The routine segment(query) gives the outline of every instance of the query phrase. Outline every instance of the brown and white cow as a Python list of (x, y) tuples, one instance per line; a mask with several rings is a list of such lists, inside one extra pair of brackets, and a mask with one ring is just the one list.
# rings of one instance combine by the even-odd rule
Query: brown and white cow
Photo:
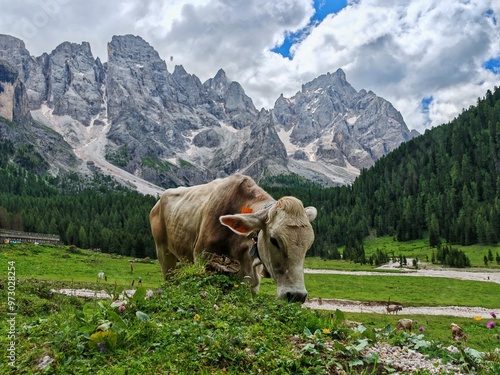
[[(190, 187), (181, 187), (166, 190), (151, 211), (150, 216), (151, 229), (155, 241), (157, 254), (164, 278), (170, 270), (175, 267), (177, 260), (193, 262), (205, 253), (213, 253), (225, 255), (239, 262), (241, 277), (249, 279), (253, 292), (258, 293), (261, 275), (263, 266), (276, 282), (278, 297), (292, 301), (305, 301), (307, 294), (304, 282), (304, 260), (306, 253), (314, 241), (314, 233), (310, 222), (315, 219), (317, 212), (314, 207), (304, 207), (301, 201), (293, 197), (284, 197), (276, 201), (249, 177), (242, 175), (233, 175), (223, 179), (218, 179), (206, 184)], [(255, 242), (253, 234), (257, 234), (257, 252), (254, 246)]]

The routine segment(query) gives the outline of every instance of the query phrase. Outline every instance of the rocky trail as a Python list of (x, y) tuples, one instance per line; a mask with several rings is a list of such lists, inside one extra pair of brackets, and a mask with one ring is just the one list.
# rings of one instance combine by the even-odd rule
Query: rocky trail
[[(352, 275), (375, 276), (414, 277), (428, 277), (449, 278), (496, 283), (500, 284), (500, 271), (493, 271), (489, 269), (476, 269), (473, 271), (459, 269), (427, 268), (417, 269), (399, 268), (399, 263), (390, 263), (379, 268), (378, 271), (347, 271), (312, 269), (305, 269), (305, 273), (314, 274), (337, 274)], [(303, 306), (315, 309), (332, 310), (338, 309), (345, 312), (370, 313), (374, 313), (387, 314), (387, 304), (382, 302), (369, 302), (335, 299), (314, 298), (305, 302)], [(404, 306), (400, 313), (406, 315), (441, 315), (473, 318), (477, 316), (484, 318), (490, 318), (490, 311), (500, 312), (500, 298), (497, 309), (491, 309), (480, 307), (456, 306), (422, 306), (416, 307), (408, 306)], [(383, 272), (383, 270), (387, 270), (392, 272)], [(401, 270), (401, 272), (395, 272), (395, 270)]]

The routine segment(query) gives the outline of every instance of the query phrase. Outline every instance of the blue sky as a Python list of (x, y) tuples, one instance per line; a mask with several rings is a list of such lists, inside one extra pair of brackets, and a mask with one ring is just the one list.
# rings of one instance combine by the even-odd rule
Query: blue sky
[(488, 60), (483, 64), (484, 68), (496, 74), (500, 74), (500, 56), (498, 57), (492, 58)]
[(94, 56), (107, 62), (107, 45), (114, 35), (134, 34), (140, 36), (156, 49), (172, 73), (175, 65), (182, 65), (188, 73), (195, 75), (203, 82), (212, 77), (222, 68), (230, 80), (239, 82), (258, 108), (270, 109), (281, 94), (288, 98), (300, 91), (302, 85), (323, 74), (343, 68), (348, 82), (357, 90), (369, 90), (389, 101), (400, 111), (409, 128), (422, 132), (427, 128), (448, 122), (500, 83), (500, 1), (496, 0), (275, 0), (93, 0), (79, 1), (53, 0), (41, 2), (34, 0), (0, 0), (0, 33), (19, 37), (33, 56), (49, 53), (66, 40), (73, 43), (89, 42)]
[(290, 51), (291, 46), (297, 42), (301, 41), (306, 36), (310, 29), (322, 21), (330, 14), (335, 14), (347, 6), (347, 1), (343, 0), (314, 0), (314, 4), (313, 4), (315, 12), (311, 18), (307, 26), (296, 32), (291, 32), (287, 33), (283, 42), (280, 46), (273, 48), (272, 51), (281, 55), (291, 60), (293, 57)]

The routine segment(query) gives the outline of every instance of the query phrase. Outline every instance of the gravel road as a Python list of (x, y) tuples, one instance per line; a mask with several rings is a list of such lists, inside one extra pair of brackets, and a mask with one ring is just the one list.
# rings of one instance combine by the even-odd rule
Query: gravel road
[[(332, 274), (355, 275), (371, 276), (418, 277), (430, 277), (449, 278), (496, 283), (500, 284), (500, 271), (493, 271), (490, 269), (481, 269), (467, 270), (434, 268), (432, 269), (423, 268), (419, 270), (403, 268), (402, 272), (364, 271), (347, 271), (312, 269), (305, 269), (305, 273), (312, 274)], [(417, 307), (403, 306), (403, 310), (399, 313), (407, 315), (441, 315), (472, 318), (479, 316), (486, 318), (490, 318), (490, 311), (500, 312), (500, 298), (498, 307), (494, 309), (479, 307), (455, 306), (440, 306), (429, 307), (423, 306)], [(339, 309), (346, 312), (359, 312), (378, 313), (382, 314), (387, 313), (386, 304), (336, 299), (313, 298), (305, 302), (303, 306), (315, 309), (334, 310)], [(380, 267), (379, 270), (391, 270), (398, 269), (399, 264), (391, 264)]]

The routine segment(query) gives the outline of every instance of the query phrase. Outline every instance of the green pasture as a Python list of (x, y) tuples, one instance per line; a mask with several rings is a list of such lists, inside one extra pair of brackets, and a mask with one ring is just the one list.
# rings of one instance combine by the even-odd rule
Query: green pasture
[[(423, 277), (389, 276), (376, 275), (368, 276), (329, 274), (305, 274), (305, 281), (310, 298), (316, 297), (342, 299), (364, 301), (397, 302), (407, 306), (474, 306), (492, 308), (500, 308), (500, 284), (485, 282), (443, 278)], [(268, 294), (276, 294), (275, 282), (269, 278), (262, 281), (261, 292)]]
[[(34, 278), (45, 280), (59, 280), (81, 282), (100, 282), (109, 284), (130, 285), (139, 282), (140, 277), (143, 286), (153, 287), (158, 286), (162, 281), (161, 271), (157, 261), (153, 260), (149, 263), (138, 262), (134, 263), (130, 262), (133, 258), (101, 253), (95, 253), (91, 251), (78, 249), (78, 253), (72, 253), (68, 246), (62, 247), (50, 245), (36, 245), (25, 243), (16, 245), (8, 244), (0, 244), (0, 264), (6, 265), (8, 261), (15, 261), (16, 277), (22, 279)], [(107, 277), (107, 282), (98, 280), (98, 275), (102, 271)], [(133, 271), (129, 268), (132, 263)]]
[[(50, 373), (95, 373), (105, 374), (118, 373), (124, 368), (131, 368), (132, 374), (150, 371), (216, 373), (225, 367), (230, 374), (242, 371), (241, 362), (256, 370), (260, 365), (292, 372), (295, 366), (326, 366), (323, 343), (331, 336), (315, 334), (314, 348), (310, 344), (310, 332), (320, 332), (325, 328), (333, 327), (331, 332), (346, 335), (344, 339), (357, 345), (366, 339), (348, 330), (338, 330), (333, 311), (310, 311), (293, 307), (276, 300), (276, 286), (271, 279), (263, 279), (260, 295), (253, 298), (245, 285), (221, 276), (207, 276), (196, 268), (183, 266), (172, 279), (163, 284), (160, 268), (156, 259), (149, 263), (133, 262), (133, 273), (130, 268), (130, 258), (79, 250), (75, 253), (68, 248), (45, 245), (0, 245), (0, 262), (7, 268), (8, 262), (15, 262), (17, 285), (17, 306), (22, 312), (18, 319), (21, 334), (19, 362), (29, 370), (21, 373), (35, 373), (39, 359), (49, 354), (60, 366)], [(334, 298), (368, 301), (392, 301), (407, 305), (461, 305), (499, 308), (500, 284), (439, 278), (379, 275), (371, 276), (351, 275), (305, 274), (305, 282), (311, 297)], [(486, 328), (487, 320), (441, 316), (420, 316), (356, 313), (345, 313), (345, 319), (361, 322), (367, 329), (367, 338), (372, 341), (374, 332), (380, 340), (386, 340), (395, 345), (425, 345), (419, 349), (429, 355), (444, 358), (449, 356), (440, 348), (453, 345), (491, 353), (500, 346), (500, 323), (491, 329)], [(162, 294), (141, 307), (142, 302), (133, 301), (146, 315), (131, 315), (122, 322), (116, 314), (96, 301), (86, 302), (74, 297), (64, 297), (47, 293), (50, 288), (68, 287), (113, 290), (116, 284), (128, 288), (137, 288), (139, 277), (146, 288), (163, 290)], [(102, 356), (93, 348), (92, 331), (105, 320), (115, 319), (118, 327), (112, 343), (111, 356)], [(414, 333), (397, 333), (393, 331), (398, 319), (404, 316), (418, 322)], [(468, 343), (457, 342), (451, 337), (449, 325), (453, 322), (460, 325), (468, 335)], [(339, 262), (308, 258), (305, 266), (316, 268), (338, 268)], [(490, 362), (482, 362), (496, 371), (499, 367), (497, 357), (488, 353)], [(348, 262), (340, 262), (346, 270), (371, 270)], [(211, 290), (212, 295), (206, 300), (200, 297), (199, 290)], [(165, 353), (183, 353), (167, 361), (163, 360)], [(300, 355), (289, 345), (297, 340), (300, 344)], [(107, 281), (97, 279), (98, 272), (105, 272)], [(455, 360), (467, 362), (462, 351)], [(156, 321), (164, 326), (161, 330), (154, 330)], [(259, 354), (256, 358), (247, 355), (248, 350)], [(372, 373), (354, 370), (346, 373)], [(0, 312), (5, 312), (6, 305), (2, 304)], [(480, 374), (488, 374), (490, 370), (481, 370)], [(183, 280), (184, 267), (188, 278)], [(93, 372), (96, 366), (104, 370)], [(7, 329), (3, 321), (0, 328)]]
[[(305, 281), (310, 297), (334, 298), (367, 301), (387, 301), (398, 302), (408, 306), (418, 306), (425, 305), (432, 306), (443, 305), (478, 306), (496, 308), (500, 307), (500, 284), (485, 282), (441, 278), (379, 275), (371, 276), (332, 274), (305, 274)], [(22, 279), (35, 279), (74, 282), (98, 282), (102, 284), (129, 286), (141, 280), (142, 285), (154, 288), (161, 284), (162, 280), (161, 270), (156, 260), (146, 263), (139, 262), (131, 263), (132, 258), (81, 250), (73, 254), (68, 247), (59, 247), (48, 245), (16, 244), (18, 245), (0, 245), (0, 262), (5, 265), (9, 261), (15, 261), (16, 277)], [(324, 261), (318, 258), (306, 258), (306, 267), (356, 271), (375, 270), (368, 266), (342, 261)], [(273, 295), (277, 292), (274, 283), (271, 279), (262, 279), (261, 293)], [(98, 280), (97, 274), (103, 271), (108, 281)], [(132, 263), (133, 271), (129, 268)]]
[[(367, 258), (378, 250), (385, 252), (390, 256), (397, 256), (402, 255), (408, 258), (418, 258), (420, 262), (430, 262), (425, 266), (431, 266), (432, 252), (437, 253), (437, 249), (429, 246), (428, 238), (416, 240), (401, 242), (396, 241), (393, 237), (387, 236), (381, 237), (372, 237), (366, 238), (363, 244)], [(485, 268), (484, 256), (487, 256), (490, 249), (493, 256), (493, 261), (488, 263), (487, 268), (496, 269), (500, 269), (500, 265), (495, 262), (496, 253), (500, 254), (500, 245), (477, 245), (466, 246), (454, 245), (452, 247), (463, 251), (471, 261), (472, 268), (476, 267)], [(349, 261), (325, 261), (317, 257), (306, 257), (305, 267), (310, 268), (336, 269), (357, 270), (371, 270), (373, 267), (366, 265), (355, 264)], [(344, 247), (338, 247), (341, 254), (344, 250)], [(408, 267), (412, 266), (410, 261)]]

